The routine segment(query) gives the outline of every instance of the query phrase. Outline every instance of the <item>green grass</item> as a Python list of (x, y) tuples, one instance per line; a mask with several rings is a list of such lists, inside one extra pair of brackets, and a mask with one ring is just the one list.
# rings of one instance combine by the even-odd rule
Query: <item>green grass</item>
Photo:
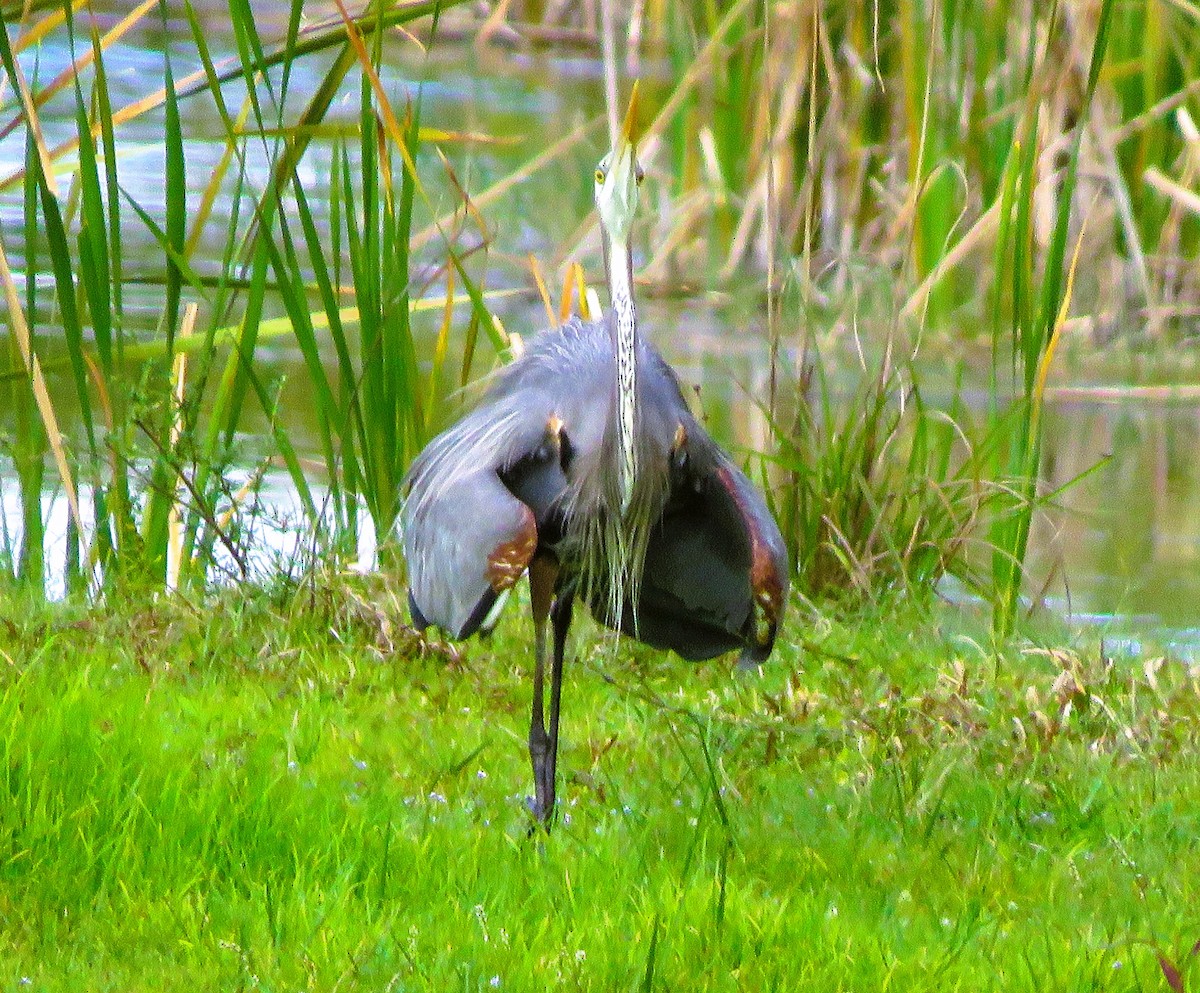
[(1015, 652), (999, 667), (967, 636), (987, 622), (908, 607), (791, 624), (811, 642), (805, 652), (787, 642), (761, 674), (732, 673), (725, 662), (701, 666), (603, 641), (582, 624), (566, 684), (561, 822), (549, 838), (526, 838), (528, 641), (524, 618), (514, 611), (491, 643), (472, 645), (458, 661), (418, 650), (382, 592), (326, 583), (313, 590), (233, 593), (196, 601), (113, 604), (97, 612), (5, 602), (1, 653), (0, 986), (17, 990), (452, 989), (531, 988), (696, 990), (885, 989), (1119, 990), (1164, 988), (1156, 949), (1186, 977), (1200, 897), (1192, 871), (1200, 759), (1189, 745), (1200, 705), (1196, 682), (1177, 661), (1146, 674), (1140, 659), (1105, 665), (1093, 647), (1074, 653)]

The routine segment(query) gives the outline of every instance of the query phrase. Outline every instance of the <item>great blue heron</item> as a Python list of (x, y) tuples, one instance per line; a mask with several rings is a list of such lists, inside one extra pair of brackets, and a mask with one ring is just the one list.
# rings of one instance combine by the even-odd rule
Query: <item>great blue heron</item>
[[(581, 596), (598, 620), (656, 648), (670, 648), (688, 660), (706, 659), (739, 648), (750, 661), (764, 661), (772, 648), (788, 592), (786, 553), (778, 527), (753, 485), (692, 416), (673, 371), (638, 332), (632, 289), (631, 230), (642, 172), (635, 159), (633, 99), (621, 135), (594, 175), (612, 308), (600, 322), (574, 320), (536, 336), (524, 355), (501, 371), (478, 406), (427, 446), (411, 467), (401, 530), (410, 579), (410, 609), (418, 629), (433, 623), (458, 640), (493, 624), (510, 589), (528, 572), (535, 634), (535, 663), (529, 747), (535, 782), (533, 815), (548, 828), (554, 809), (563, 658), (575, 597)], [(548, 732), (543, 694), (548, 621), (553, 632)]]

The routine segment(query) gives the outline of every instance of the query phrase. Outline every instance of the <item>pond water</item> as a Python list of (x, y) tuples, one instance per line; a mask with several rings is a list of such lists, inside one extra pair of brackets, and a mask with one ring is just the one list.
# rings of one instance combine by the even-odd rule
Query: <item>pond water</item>
[[(1056, 509), (1039, 521), (1031, 544), (1033, 577), (1053, 576), (1046, 590), (1051, 605), (1077, 619), (1195, 647), (1200, 636), (1200, 400), (1113, 391), (1061, 390), (1053, 395), (1047, 412), (1044, 473), (1051, 490), (1104, 463), (1058, 497)], [(384, 82), (400, 107), (416, 79), (424, 79), (423, 121), (440, 129), (522, 139), (517, 143), (459, 143), (446, 146), (460, 181), (473, 193), (484, 189), (566, 135), (582, 132), (571, 150), (524, 180), (485, 213), (491, 236), (487, 286), (529, 286), (525, 258), (532, 251), (552, 273), (564, 246), (598, 274), (597, 246), (589, 235), (572, 244), (590, 210), (592, 166), (601, 151), (599, 63), (588, 53), (531, 56), (478, 52), (467, 43), (445, 44), (427, 58), (400, 39), (391, 45)], [(762, 310), (753, 298), (693, 294), (645, 298), (639, 310), (645, 329), (689, 384), (697, 386), (714, 434), (737, 448), (762, 449), (767, 434), (756, 404), (766, 391), (768, 346)], [(150, 20), (111, 50), (107, 64), (115, 107), (140, 99), (161, 80), (162, 44), (168, 39), (177, 78), (198, 67), (186, 23)], [(151, 215), (162, 217), (162, 115), (149, 115), (119, 130), (121, 180)], [(285, 429), (302, 455), (318, 452), (312, 406), (294, 392), (306, 381), (299, 352), (280, 337), (259, 351), (260, 374), (274, 382), (285, 376), (296, 402), (284, 405)], [(194, 204), (224, 150), (224, 134), (206, 95), (182, 104), (189, 194)], [(11, 412), (0, 407), (0, 511), (11, 541), (20, 518), (11, 463), (4, 454), (14, 430)], [(1056, 382), (1120, 385), (1135, 377), (1128, 361), (1105, 363), (1090, 355), (1083, 372), (1066, 363), (1057, 370)], [(0, 224), (13, 267), (22, 267), (20, 188), (0, 193)], [(135, 326), (152, 329), (161, 309), (161, 288), (150, 282), (130, 286), (126, 306)], [(69, 62), (66, 46), (53, 40), (21, 59), (27, 75), (46, 81)], [(540, 304), (523, 297), (496, 305), (506, 327), (526, 334), (545, 322)], [(47, 106), (42, 120), (52, 144), (74, 134), (70, 93)], [(318, 139), (305, 159), (301, 178), (315, 192), (328, 180), (332, 143)], [(316, 87), (331, 57), (319, 54), (292, 75), (292, 100), (298, 109)], [(159, 258), (150, 235), (127, 215), (129, 268), (136, 273), (140, 256)], [(214, 6), (207, 39), (216, 59), (236, 50), (220, 4)], [(20, 130), (0, 142), (0, 179), (22, 165), (24, 140)], [(62, 547), (65, 508), (60, 493), (47, 492), (52, 546)], [(288, 512), (296, 508), (283, 476), (268, 478), (263, 497)], [(202, 240), (195, 268), (206, 273), (219, 272), (221, 242)], [(50, 381), (68, 434), (73, 432), (69, 384), (53, 374)], [(432, 155), (422, 160), (435, 202), (453, 202)], [(963, 377), (967, 396), (984, 397), (985, 367), (967, 360)], [(260, 144), (248, 143), (251, 184), (261, 189), (268, 171)], [(833, 382), (852, 384), (858, 375), (851, 360), (830, 372)], [(952, 342), (929, 362), (944, 380)], [(343, 110), (332, 115), (354, 119), (357, 94), (352, 83)], [(284, 27), (267, 16), (259, 23), (265, 37), (276, 37)], [(56, 351), (51, 323), (39, 330), (47, 355)], [(431, 348), (438, 318), (429, 318), (420, 331)], [(248, 450), (263, 423), (247, 423)], [(116, 22), (116, 13), (101, 14), (102, 29)], [(217, 213), (232, 209), (227, 197), (216, 202)], [(275, 537), (276, 551), (287, 554), (286, 538)], [(642, 234), (642, 261), (654, 231)], [(666, 154), (648, 166), (668, 170)]]

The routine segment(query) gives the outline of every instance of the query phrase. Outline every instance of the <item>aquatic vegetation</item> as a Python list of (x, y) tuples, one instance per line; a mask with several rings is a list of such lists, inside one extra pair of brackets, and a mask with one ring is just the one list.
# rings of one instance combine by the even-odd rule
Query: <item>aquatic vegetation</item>
[[(510, 345), (486, 285), (514, 281), (512, 250), (485, 213), (595, 129), (595, 118), (564, 135), (526, 136), (519, 162), (481, 188), (462, 179), (453, 150), (504, 142), (508, 136), (451, 130), (428, 118), (425, 79), (434, 79), (441, 46), (577, 48), (598, 60), (600, 25), (593, 9), (513, 1), (484, 18), (456, 3), (387, 2), (310, 21), (297, 1), (266, 19), (246, 0), (182, 5), (170, 45), (133, 100), (110, 76), (133, 37), (165, 16), (146, 2), (120, 18), (3, 2), (3, 133), (24, 140), (23, 164), (0, 178), (0, 190), (21, 191), (22, 224), (4, 227), (9, 348), (0, 383), (12, 405), (10, 445), (21, 519), (0, 531), (0, 573), (37, 590), (47, 586), (45, 493), (59, 490), (70, 507), (64, 566), (68, 589), (96, 594), (119, 583), (201, 589), (224, 574), (251, 575), (256, 494), (269, 467), (286, 468), (309, 539), (299, 570), (317, 559), (352, 560), (367, 522), (389, 563), (402, 473), (425, 438), (456, 411), (461, 387), (503, 359)], [(631, 3), (624, 71), (643, 76), (650, 104), (648, 198), (660, 207), (638, 239), (651, 247), (638, 278), (663, 293), (744, 286), (764, 299), (771, 374), (762, 409), (771, 431), (762, 474), (789, 526), (799, 580), (813, 593), (843, 586), (871, 597), (899, 581), (916, 590), (953, 571), (994, 599), (997, 635), (1011, 631), (1021, 591), (1031, 518), (1041, 504), (1039, 412), (1058, 333), (1128, 323), (1131, 335), (1162, 342), (1187, 329), (1196, 294), (1197, 219), (1187, 190), (1194, 177), (1196, 36), (1188, 6), (890, 0), (876, 4), (650, 4)], [(930, 408), (916, 357), (929, 337), (961, 336), (966, 325), (991, 331), (993, 374), (990, 416), (973, 420), (956, 400)], [(152, 196), (123, 180), (123, 127), (160, 117), (163, 188)], [(278, 416), (289, 386), (267, 370), (272, 347), (298, 349), (312, 414), (303, 433)], [(185, 120), (204, 113), (223, 138), (222, 154), (199, 175), (187, 158)], [(851, 344), (862, 353), (859, 383), (831, 389), (820, 362)], [(405, 86), (382, 81), (397, 44), (421, 53)], [(566, 263), (588, 228), (586, 198), (559, 258), (563, 286), (579, 285)], [(48, 140), (42, 117), (66, 104), (74, 133)], [(61, 72), (42, 72), (39, 48), (55, 40), (70, 54)], [(229, 23), (230, 53), (213, 53), (206, 27), (217, 16)]]
[[(24, 127), (29, 149), (25, 170), (7, 180), (25, 185), (24, 301), (10, 266), (0, 271), (9, 298), (15, 347), (6, 380), (18, 413), (21, 439), (13, 453), (25, 512), (20, 547), (11, 552), (18, 581), (44, 589), (42, 496), (45, 454), (50, 449), (72, 509), (66, 574), (71, 588), (96, 590), (120, 582), (204, 586), (220, 568), (247, 574), (246, 555), (235, 527), (239, 507), (250, 502), (264, 463), (238, 488), (229, 475), (246, 462), (236, 443), (250, 398), (267, 418), (274, 447), (323, 546), (335, 550), (355, 547), (362, 501), (379, 535), (388, 535), (397, 514), (401, 475), (428, 432), (428, 411), (445, 357), (444, 341), (428, 383), (418, 367), (408, 314), (418, 305), (409, 268), (414, 200), (426, 198), (414, 163), (421, 141), (419, 93), (401, 124), (374, 75), (384, 29), (429, 16), (435, 4), (416, 2), (300, 28), (301, 3), (292, 4), (286, 39), (264, 48), (251, 6), (234, 2), (228, 10), (238, 43), (236, 57), (213, 63), (195, 9), (185, 4), (190, 37), (202, 68), (177, 82), (169, 52), (164, 53), (162, 89), (114, 111), (104, 64), (132, 20), (151, 18), (156, 7), (147, 4), (102, 36), (96, 21), (65, 19), (74, 62), (64, 77), (74, 88), (78, 123), (74, 139), (51, 150), (39, 126), (39, 103), (59, 88), (57, 81), (33, 93), (14, 54), (63, 21), (54, 13), (0, 43), (7, 79), (20, 82), (12, 127)], [(281, 308), (312, 381), (324, 493), (322, 506), (292, 442), (274, 420), (279, 393), (256, 372), (256, 353), (271, 308)], [(38, 279), (43, 241), (54, 276), (54, 296), (86, 442), (84, 458), (67, 455), (34, 336), (45, 292)], [(356, 155), (339, 139), (318, 221), (298, 174), (307, 146), (354, 67), (361, 79)], [(164, 192), (162, 214), (154, 217), (121, 182), (116, 126), (162, 107)], [(127, 329), (122, 242), (131, 239), (131, 217), (158, 243), (164, 304), (150, 342)], [(200, 204), (189, 204), (180, 107), (207, 95), (226, 138), (225, 153), (205, 182)], [(447, 242), (446, 329), (456, 284), (466, 288), (473, 321), (500, 348), (505, 342), (458, 250)], [(295, 120), (287, 99), (295, 63), (331, 47), (338, 53)], [(73, 233), (55, 165), (73, 147), (79, 160), (75, 183), (81, 207)], [(196, 246), (210, 238), (223, 245), (216, 275), (206, 274)], [(337, 357), (333, 373), (327, 373), (315, 327), (322, 324)], [(250, 160), (260, 154), (266, 186), (256, 190)], [(241, 110), (230, 110), (231, 83), (242, 83)], [(231, 198), (229, 212), (212, 212), (218, 195)], [(76, 36), (90, 30), (90, 46), (77, 54)], [(352, 355), (350, 324), (357, 330), (358, 356)], [(345, 290), (353, 291), (354, 308), (342, 307)], [(81, 494), (92, 502), (85, 522)], [(349, 285), (343, 286), (343, 245)]]

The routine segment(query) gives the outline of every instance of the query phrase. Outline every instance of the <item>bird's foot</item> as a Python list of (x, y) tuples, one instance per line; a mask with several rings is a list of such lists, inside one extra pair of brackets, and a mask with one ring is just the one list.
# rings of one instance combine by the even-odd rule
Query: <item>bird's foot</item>
[(552, 808), (547, 810), (543, 801), (537, 796), (528, 796), (526, 800), (526, 807), (531, 819), (527, 834), (530, 838), (536, 835), (544, 835), (549, 833), (551, 824)]
[(531, 831), (538, 830), (549, 832), (553, 819), (555, 804), (555, 791), (548, 762), (535, 763), (535, 795), (526, 799), (527, 807), (534, 821)]

